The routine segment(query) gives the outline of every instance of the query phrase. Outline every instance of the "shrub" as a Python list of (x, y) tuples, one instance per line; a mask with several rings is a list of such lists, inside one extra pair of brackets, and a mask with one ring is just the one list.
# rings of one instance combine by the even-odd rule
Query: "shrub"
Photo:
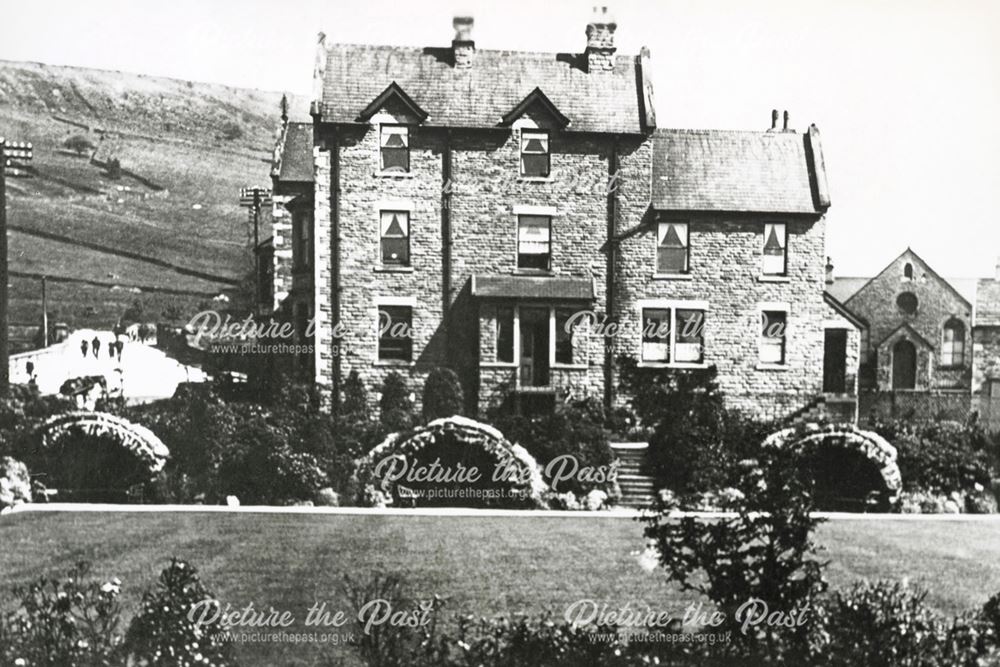
[(144, 594), (140, 609), (128, 628), (126, 646), (130, 663), (154, 666), (201, 665), (220, 667), (233, 664), (230, 645), (221, 638), (224, 630), (215, 612), (219, 603), (200, 580), (196, 569), (185, 561), (173, 558), (168, 567), (161, 572), (157, 588)]
[(929, 491), (941, 494), (972, 491), (978, 484), (988, 488), (994, 470), (990, 453), (992, 446), (987, 435), (979, 425), (974, 423), (940, 422), (891, 421), (871, 423), (871, 428), (887, 439), (898, 449), (898, 463), (905, 491)]
[(381, 388), (379, 403), (382, 426), (391, 431), (403, 431), (412, 428), (415, 422), (413, 401), (405, 380), (398, 372), (393, 371), (387, 374)]
[(120, 159), (112, 157), (108, 159), (105, 166), (108, 178), (115, 180), (121, 179), (122, 169)]
[(69, 150), (76, 152), (78, 156), (82, 156), (86, 152), (94, 150), (95, 146), (88, 138), (82, 135), (72, 135), (63, 142), (63, 147)]
[(89, 566), (81, 561), (62, 579), (40, 578), (24, 588), (15, 588), (13, 593), (18, 605), (0, 617), (0, 663), (7, 665), (78, 665), (82, 667), (119, 664), (122, 638), (118, 631), (120, 620), (120, 582), (116, 579), (104, 583), (89, 578)]
[(343, 392), (343, 401), (341, 407), (341, 417), (348, 421), (356, 421), (360, 420), (369, 421), (370, 408), (367, 389), (357, 370), (352, 370), (345, 381)]
[(435, 368), (429, 374), (425, 383), (422, 404), (424, 421), (429, 422), (439, 418), (464, 414), (464, 395), (460, 381), (455, 371), (449, 368)]
[[(607, 433), (603, 427), (605, 421), (602, 407), (596, 399), (586, 399), (564, 405), (552, 413), (530, 416), (513, 414), (499, 410), (491, 413), (491, 420), (510, 441), (522, 444), (540, 464), (550, 486), (553, 481), (548, 473), (558, 473), (561, 469), (566, 475), (575, 467), (579, 470), (586, 468), (611, 473), (615, 457), (609, 446)], [(561, 493), (570, 492), (580, 497), (595, 489), (603, 490), (613, 495), (618, 493), (613, 480), (606, 477), (599, 480), (595, 474), (589, 481), (584, 474), (577, 474), (571, 479), (558, 481), (554, 490)], [(567, 457), (554, 462), (557, 457)]]
[(221, 136), (228, 141), (232, 141), (243, 138), (244, 134), (244, 131), (240, 124), (234, 121), (226, 121), (221, 125), (220, 130)]
[[(709, 598), (725, 618), (716, 631), (732, 631), (733, 649), (749, 655), (771, 659), (796, 656), (800, 659), (813, 651), (819, 619), (812, 613), (827, 585), (822, 575), (824, 564), (812, 557), (816, 550), (811, 538), (814, 529), (821, 521), (810, 514), (815, 508), (809, 483), (801, 474), (802, 454), (793, 449), (769, 448), (761, 451), (760, 464), (745, 466), (727, 509), (736, 515), (710, 521), (690, 516), (679, 518), (670, 515), (677, 507), (676, 502), (662, 501), (657, 513), (642, 519), (647, 525), (644, 533), (653, 543), (670, 580)], [(770, 610), (797, 615), (802, 624), (794, 629), (759, 626), (752, 627), (744, 634), (737, 619), (737, 609), (753, 597), (763, 601)]]
[(26, 464), (4, 455), (0, 460), (0, 509), (24, 503), (31, 502), (31, 481)]
[(738, 472), (737, 462), (755, 454), (758, 445), (772, 428), (768, 425), (753, 423), (725, 407), (723, 395), (718, 386), (716, 368), (688, 370), (640, 368), (634, 359), (623, 357), (618, 360), (621, 368), (623, 390), (629, 394), (631, 405), (642, 426), (650, 432), (647, 466), (658, 483), (682, 494), (711, 491), (732, 485)]

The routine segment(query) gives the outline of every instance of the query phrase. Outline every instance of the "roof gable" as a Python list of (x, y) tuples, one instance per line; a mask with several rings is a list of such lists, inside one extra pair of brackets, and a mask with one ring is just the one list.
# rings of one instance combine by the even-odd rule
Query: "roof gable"
[(934, 349), (934, 345), (929, 342), (908, 323), (904, 323), (894, 329), (876, 344), (879, 349), (888, 342), (898, 337), (897, 334), (902, 333), (907, 334), (907, 337), (916, 341), (923, 347), (927, 349)]
[(524, 115), (531, 109), (538, 108), (553, 119), (559, 127), (564, 128), (570, 124), (570, 119), (565, 116), (551, 101), (539, 87), (534, 87), (536, 88), (512, 109), (501, 118), (501, 124), (505, 125), (509, 125)]
[(915, 263), (940, 284), (944, 287), (966, 306), (971, 309), (972, 305), (968, 299), (949, 282), (932, 269), (929, 264), (908, 246), (903, 252), (891, 261), (877, 274), (856, 290), (844, 303), (848, 304), (862, 293), (870, 286), (877, 282), (891, 269), (896, 266), (903, 260), (908, 260), (912, 263)]
[(405, 90), (415, 105), (428, 113), (424, 125), (457, 128), (491, 128), (538, 87), (558, 111), (572, 121), (572, 131), (624, 134), (641, 134), (652, 128), (647, 125), (653, 114), (647, 107), (641, 57), (615, 56), (613, 70), (596, 73), (587, 73), (586, 59), (577, 54), (477, 50), (474, 66), (466, 68), (454, 68), (451, 48), (415, 48), (361, 45), (333, 45), (328, 47), (322, 71), (322, 93), (317, 108), (322, 123), (356, 123), (361, 113), (393, 83)]
[(829, 205), (829, 196), (825, 192), (826, 179), (816, 155), (820, 155), (818, 133), (763, 132), (663, 129), (653, 133), (652, 207), (659, 210), (688, 211), (742, 212), (821, 215)]
[(311, 183), (314, 177), (313, 152), (313, 123), (289, 122), (282, 130), (275, 151), (271, 174), (276, 184), (281, 183)]
[(392, 82), (364, 108), (357, 117), (358, 121), (366, 122), (377, 113), (392, 102), (402, 104), (404, 108), (416, 118), (419, 123), (423, 123), (428, 117), (428, 113), (421, 108), (396, 82)]

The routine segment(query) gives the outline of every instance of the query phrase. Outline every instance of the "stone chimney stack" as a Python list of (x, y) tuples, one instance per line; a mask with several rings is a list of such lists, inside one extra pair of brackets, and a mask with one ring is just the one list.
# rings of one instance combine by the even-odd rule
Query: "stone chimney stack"
[(589, 72), (608, 71), (613, 71), (615, 55), (614, 37), (617, 25), (614, 19), (609, 13), (606, 6), (594, 7), (592, 17), (586, 28), (587, 44), (586, 53)]
[(453, 50), (454, 66), (457, 69), (466, 69), (470, 68), (474, 65), (475, 57), (475, 43), (472, 37), (472, 31), (474, 24), (474, 18), (470, 16), (456, 16), (453, 20), (453, 26), (455, 30), (455, 36), (452, 43)]

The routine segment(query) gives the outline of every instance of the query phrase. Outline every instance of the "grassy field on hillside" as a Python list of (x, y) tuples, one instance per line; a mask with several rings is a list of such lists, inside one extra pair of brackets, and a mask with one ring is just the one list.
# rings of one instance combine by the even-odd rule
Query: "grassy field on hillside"
[[(203, 294), (234, 293), (233, 284), (246, 276), (250, 268), (248, 212), (237, 204), (239, 187), (256, 184), (269, 186), (270, 159), (279, 122), (280, 94), (114, 72), (0, 61), (0, 136), (35, 144), (34, 178), (8, 180), (11, 263), (11, 323), (40, 321), (39, 294), (34, 276), (42, 274), (61, 278), (65, 287), (50, 296), (50, 321), (65, 321), (72, 327), (108, 327), (135, 300), (142, 302), (151, 320), (164, 319), (169, 305), (180, 309), (187, 318), (197, 310)], [(66, 138), (84, 135), (95, 147), (81, 156), (63, 147)], [(123, 175), (112, 180), (104, 166), (111, 157), (121, 161)], [(155, 287), (164, 286), (190, 293), (165, 297)], [(292, 97), (292, 112), (302, 114), (305, 102)]]
[[(487, 518), (443, 517), (171, 513), (132, 514), (118, 513), (26, 513), (0, 518), (0, 589), (6, 593), (13, 584), (24, 583), (41, 574), (57, 575), (79, 560), (92, 561), (96, 576), (121, 577), (127, 609), (132, 609), (172, 555), (188, 559), (200, 569), (206, 583), (222, 601), (291, 610), (301, 620), (312, 603), (326, 600), (332, 608), (349, 610), (339, 587), (344, 574), (357, 578), (374, 571), (403, 573), (416, 596), (446, 595), (448, 613), (497, 614), (535, 613), (548, 609), (560, 615), (567, 604), (584, 597), (619, 606), (627, 603), (680, 613), (690, 598), (665, 584), (662, 573), (649, 573), (638, 567), (637, 556), (643, 545), (640, 524), (624, 518), (491, 517)], [(835, 520), (822, 526), (818, 533), (832, 586), (847, 586), (860, 578), (906, 579), (930, 588), (929, 602), (943, 612), (953, 613), (979, 606), (1000, 587), (1000, 522), (901, 521), (890, 518), (866, 521)], [(242, 662), (252, 665), (308, 665), (335, 649), (309, 644), (255, 644), (240, 647)]]

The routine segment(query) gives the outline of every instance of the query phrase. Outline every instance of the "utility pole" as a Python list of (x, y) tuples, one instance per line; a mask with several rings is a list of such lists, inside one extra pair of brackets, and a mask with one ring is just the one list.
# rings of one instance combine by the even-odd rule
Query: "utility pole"
[(42, 316), (42, 336), (43, 348), (49, 346), (49, 334), (47, 306), (47, 281), (46, 276), (43, 275), (41, 279)]
[(33, 149), (30, 143), (7, 142), (0, 136), (0, 396), (7, 396), (9, 392), (9, 338), (8, 257), (6, 194), (6, 179), (8, 175), (15, 177), (28, 175), (23, 165), (33, 158)]
[(261, 283), (259, 243), (260, 214), (262, 206), (271, 204), (272, 198), (270, 189), (255, 186), (242, 188), (240, 192), (240, 206), (249, 208), (253, 220), (254, 242), (253, 248), (254, 256), (254, 267), (255, 271), (254, 282), (257, 288), (256, 300), (259, 301), (261, 296)]

